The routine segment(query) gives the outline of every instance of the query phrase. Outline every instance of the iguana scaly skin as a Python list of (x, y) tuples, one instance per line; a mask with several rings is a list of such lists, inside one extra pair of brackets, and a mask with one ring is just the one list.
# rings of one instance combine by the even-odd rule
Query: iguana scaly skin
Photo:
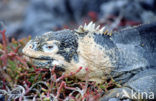
[[(115, 81), (123, 85), (123, 88), (118, 88), (111, 90), (109, 94), (103, 98), (108, 99), (112, 97), (116, 97), (118, 93), (118, 97), (121, 98), (125, 91), (129, 94), (131, 90), (134, 90), (136, 92), (152, 92), (156, 95), (156, 34), (156, 24), (153, 24), (152, 27), (147, 28), (148, 24), (129, 29), (124, 30), (117, 32), (113, 32), (113, 34), (109, 33), (104, 27), (100, 29), (100, 26), (95, 27), (95, 24), (91, 22), (87, 25), (81, 26), (75, 30), (64, 30), (53, 32), (48, 32), (29, 41), (25, 47), (24, 46), (23, 52), (26, 58), (31, 61), (36, 65), (40, 67), (52, 67), (56, 65), (56, 69), (65, 73), (75, 72), (80, 67), (84, 67), (80, 72), (76, 74), (77, 78), (84, 80), (86, 73), (85, 67), (88, 67), (89, 71), (89, 81), (97, 81), (95, 82), (100, 83), (106, 80), (111, 78), (109, 77), (113, 77)], [(132, 98), (130, 94), (128, 98)]]

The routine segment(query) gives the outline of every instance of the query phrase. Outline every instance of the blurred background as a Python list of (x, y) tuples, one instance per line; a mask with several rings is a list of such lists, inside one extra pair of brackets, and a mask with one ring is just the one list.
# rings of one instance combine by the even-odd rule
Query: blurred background
[(7, 31), (7, 36), (10, 37), (14, 37), (17, 39), (31, 35), (32, 37), (40, 35), (48, 31), (54, 31), (66, 28), (73, 29), (77, 28), (80, 24), (88, 23), (88, 22), (92, 21), (103, 26), (109, 26), (107, 27), (113, 30), (117, 30), (121, 29), (125, 27), (138, 25), (141, 24), (148, 23), (156, 21), (156, 0), (0, 0), (0, 30), (6, 29)]

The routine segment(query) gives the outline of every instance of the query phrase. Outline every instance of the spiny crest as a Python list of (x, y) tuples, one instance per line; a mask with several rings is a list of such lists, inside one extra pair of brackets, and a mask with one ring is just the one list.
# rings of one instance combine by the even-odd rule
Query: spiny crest
[(100, 29), (100, 25), (99, 24), (96, 28), (95, 22), (94, 24), (92, 21), (87, 25), (85, 22), (84, 26), (80, 25), (78, 29), (74, 30), (79, 33), (90, 32), (94, 33), (107, 35), (111, 36), (112, 35), (112, 31), (109, 31), (108, 28), (107, 30), (105, 26), (101, 28)]

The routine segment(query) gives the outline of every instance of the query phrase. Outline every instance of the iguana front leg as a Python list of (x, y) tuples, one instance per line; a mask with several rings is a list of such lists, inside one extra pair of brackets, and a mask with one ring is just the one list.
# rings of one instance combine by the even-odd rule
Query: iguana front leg
[(116, 100), (114, 101), (119, 101), (123, 99), (129, 99), (130, 95), (130, 91), (132, 90), (126, 87), (122, 87), (124, 88), (115, 88), (112, 90), (111, 90), (105, 95), (104, 96), (101, 100), (102, 101), (109, 101), (110, 100), (111, 101), (111, 99), (115, 99), (112, 101)]
[(145, 70), (137, 74), (132, 78), (125, 84), (124, 84), (122, 88), (116, 88), (108, 92), (101, 100), (102, 101), (109, 101), (109, 99), (114, 98), (120, 99), (121, 100), (126, 99), (141, 100), (145, 99), (143, 100), (152, 100), (156, 99), (156, 70), (154, 69), (149, 69)]

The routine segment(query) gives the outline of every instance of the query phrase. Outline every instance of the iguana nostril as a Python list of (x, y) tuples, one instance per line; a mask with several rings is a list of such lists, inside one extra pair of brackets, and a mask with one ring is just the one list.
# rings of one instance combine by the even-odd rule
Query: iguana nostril
[(32, 48), (32, 45), (30, 45), (29, 48)]

